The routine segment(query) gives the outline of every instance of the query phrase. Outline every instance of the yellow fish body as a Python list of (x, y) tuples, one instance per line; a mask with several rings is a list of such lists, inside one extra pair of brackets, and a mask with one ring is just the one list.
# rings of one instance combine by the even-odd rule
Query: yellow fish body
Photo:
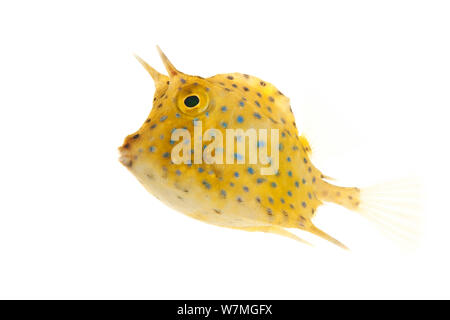
[[(141, 59), (137, 58), (154, 79), (156, 90), (150, 115), (138, 131), (128, 136), (120, 148), (120, 161), (131, 171), (147, 190), (169, 206), (189, 216), (214, 225), (251, 231), (271, 232), (304, 241), (284, 228), (298, 228), (308, 231), (344, 248), (343, 244), (316, 227), (311, 221), (322, 202), (334, 202), (353, 210), (359, 210), (360, 202), (360, 189), (335, 186), (326, 182), (326, 177), (310, 162), (311, 149), (305, 137), (299, 135), (289, 101), (275, 86), (258, 78), (241, 73), (221, 74), (209, 78), (187, 75), (177, 70), (158, 47), (169, 76), (158, 72)], [(277, 129), (278, 136), (257, 136), (257, 141), (244, 134), (249, 129), (261, 132)], [(233, 143), (217, 141), (216, 137), (227, 138), (227, 129), (242, 129), (239, 134), (232, 137)], [(250, 158), (255, 151), (269, 156), (264, 161), (253, 163)], [(244, 150), (237, 148), (238, 142), (248, 141)], [(185, 161), (180, 163), (172, 157), (180, 153)], [(263, 174), (263, 169), (272, 166), (273, 174)], [(182, 128), (186, 134), (174, 137), (174, 132)], [(203, 159), (207, 156), (224, 161), (208, 162)], [(204, 137), (207, 129), (213, 129), (214, 134)], [(251, 149), (251, 142), (256, 143), (256, 149)]]

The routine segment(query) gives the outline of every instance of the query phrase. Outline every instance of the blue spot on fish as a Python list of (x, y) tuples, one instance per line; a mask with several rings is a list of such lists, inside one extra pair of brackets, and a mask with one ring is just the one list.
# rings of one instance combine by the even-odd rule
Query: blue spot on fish
[(205, 180), (202, 181), (202, 182), (204, 186), (208, 189), (212, 188), (211, 187), (211, 185)]
[(241, 154), (235, 153), (234, 156), (235, 159), (239, 160), (243, 160), (243, 156)]

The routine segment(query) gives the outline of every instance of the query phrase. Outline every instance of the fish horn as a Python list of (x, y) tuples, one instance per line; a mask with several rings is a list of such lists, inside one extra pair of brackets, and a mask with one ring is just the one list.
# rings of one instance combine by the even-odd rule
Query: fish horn
[(162, 50), (161, 50), (159, 46), (156, 46), (162, 60), (169, 75), (169, 77), (176, 76), (176, 75), (182, 73), (178, 71), (169, 60)]
[(147, 71), (151, 76), (156, 84), (163, 81), (167, 81), (168, 79), (166, 75), (162, 74), (157, 71), (141, 58), (138, 55), (134, 54), (135, 57), (140, 63)]

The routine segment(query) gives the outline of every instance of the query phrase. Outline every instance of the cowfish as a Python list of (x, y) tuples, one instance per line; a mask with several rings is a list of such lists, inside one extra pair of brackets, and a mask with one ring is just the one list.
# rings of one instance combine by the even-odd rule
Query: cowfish
[[(177, 70), (158, 46), (157, 48), (168, 75), (158, 72), (137, 55), (136, 57), (153, 79), (156, 88), (151, 112), (139, 130), (127, 136), (119, 149), (121, 162), (151, 194), (170, 207), (191, 217), (213, 225), (241, 230), (273, 233), (309, 243), (286, 229), (295, 228), (309, 232), (347, 250), (345, 245), (313, 224), (313, 219), (319, 206), (329, 201), (360, 213), (383, 226), (386, 230), (398, 233), (403, 240), (412, 236), (401, 227), (403, 222), (389, 223), (403, 214), (391, 209), (387, 218), (376, 209), (378, 204), (372, 195), (379, 193), (379, 189), (367, 189), (367, 198), (364, 189), (338, 186), (330, 183), (331, 178), (324, 175), (311, 161), (312, 148), (304, 135), (299, 133), (289, 99), (271, 83), (250, 75), (241, 73), (218, 74), (208, 78), (189, 75)], [(235, 134), (226, 135), (230, 128)]]

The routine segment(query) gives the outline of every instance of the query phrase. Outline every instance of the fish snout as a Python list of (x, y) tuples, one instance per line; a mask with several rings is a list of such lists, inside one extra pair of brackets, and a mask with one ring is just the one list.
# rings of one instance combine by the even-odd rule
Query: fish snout
[(119, 161), (125, 166), (130, 168), (132, 166), (132, 162), (136, 157), (136, 153), (131, 151), (136, 149), (135, 143), (139, 140), (140, 136), (139, 132), (126, 137), (124, 142), (122, 146), (118, 148), (120, 154)]
[(118, 148), (120, 154), (119, 161), (120, 162), (125, 166), (127, 167), (131, 167), (132, 165), (132, 156), (129, 143), (125, 142), (124, 145)]

